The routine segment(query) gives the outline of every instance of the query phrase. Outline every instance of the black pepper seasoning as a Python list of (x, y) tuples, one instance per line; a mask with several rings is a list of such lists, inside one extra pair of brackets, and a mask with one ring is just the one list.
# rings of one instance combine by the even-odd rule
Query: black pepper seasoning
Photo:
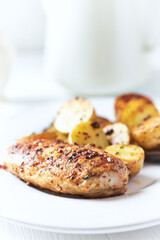
[(100, 124), (97, 122), (92, 122), (91, 125), (93, 128), (100, 128)]

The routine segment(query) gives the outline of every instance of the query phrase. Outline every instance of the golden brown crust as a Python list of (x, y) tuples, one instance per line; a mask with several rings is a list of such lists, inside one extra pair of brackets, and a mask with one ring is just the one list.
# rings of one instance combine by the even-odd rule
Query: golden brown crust
[(146, 96), (140, 94), (134, 93), (127, 93), (129, 94), (124, 94), (117, 97), (115, 101), (114, 107), (115, 111), (115, 116), (118, 121), (120, 118), (121, 111), (123, 110), (130, 101), (138, 99), (144, 99), (148, 101), (148, 103), (149, 103), (153, 104), (152, 100)]
[(148, 119), (144, 121), (140, 124), (138, 126), (134, 127), (131, 133), (133, 138), (136, 142), (136, 143), (142, 147), (146, 150), (156, 150), (160, 149), (160, 116), (156, 117), (153, 117)]
[(124, 163), (119, 159), (107, 153), (100, 149), (89, 146), (82, 146), (67, 144), (60, 141), (48, 140), (40, 139), (42, 140), (33, 140), (21, 143), (11, 146), (8, 150), (4, 160), (4, 164), (10, 172), (16, 175), (23, 180), (31, 183), (42, 188), (46, 188), (56, 192), (82, 195), (88, 197), (102, 197), (123, 194), (126, 190), (126, 185), (128, 181), (128, 172)]
[(127, 103), (123, 109), (120, 112), (118, 116), (118, 121), (123, 123), (126, 124), (129, 129), (130, 130), (139, 124), (143, 121), (152, 117), (160, 116), (158, 111), (152, 102), (148, 99), (144, 97), (143, 98), (133, 99)]

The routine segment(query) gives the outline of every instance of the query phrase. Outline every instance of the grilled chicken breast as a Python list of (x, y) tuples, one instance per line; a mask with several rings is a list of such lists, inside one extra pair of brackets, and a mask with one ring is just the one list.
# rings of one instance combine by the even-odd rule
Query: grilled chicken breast
[(121, 160), (114, 156), (113, 156), (102, 150), (91, 146), (83, 146), (67, 144), (63, 142), (51, 140), (40, 139), (38, 140), (31, 140), (24, 142), (18, 143), (8, 148), (4, 158), (4, 164), (8, 171), (25, 181), (37, 186), (57, 192), (70, 194), (81, 195), (85, 197), (104, 197), (123, 194), (127, 188), (126, 186), (128, 181), (128, 171), (125, 165)]

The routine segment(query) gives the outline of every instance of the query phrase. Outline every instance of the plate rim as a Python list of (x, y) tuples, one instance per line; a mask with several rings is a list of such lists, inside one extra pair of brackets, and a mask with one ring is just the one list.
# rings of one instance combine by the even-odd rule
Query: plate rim
[(156, 220), (147, 221), (143, 223), (134, 224), (130, 224), (125, 226), (120, 227), (112, 227), (106, 228), (108, 227), (102, 228), (96, 228), (92, 229), (90, 228), (86, 229), (80, 228), (81, 229), (75, 228), (71, 228), (57, 227), (53, 227), (36, 224), (28, 223), (21, 221), (9, 218), (4, 216), (0, 216), (0, 219), (7, 221), (5, 222), (13, 223), (20, 226), (43, 231), (59, 233), (70, 234), (79, 234), (83, 235), (85, 234), (87, 235), (92, 234), (90, 235), (102, 234), (117, 233), (133, 231), (143, 229), (150, 227), (156, 226), (160, 225), (160, 218)]

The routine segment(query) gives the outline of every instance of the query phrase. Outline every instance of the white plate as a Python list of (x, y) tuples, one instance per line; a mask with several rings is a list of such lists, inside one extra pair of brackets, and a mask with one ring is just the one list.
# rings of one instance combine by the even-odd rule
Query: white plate
[[(0, 170), (0, 216), (12, 221), (34, 228), (58, 232), (70, 233), (91, 234), (115, 232), (125, 231), (142, 228), (159, 224), (160, 220), (160, 165), (152, 164), (144, 166), (140, 174), (130, 181), (128, 185), (128, 190), (125, 195), (116, 197), (101, 199), (78, 199), (60, 196), (44, 192), (30, 186), (26, 186), (24, 182), (7, 172)], [(14, 117), (6, 120), (0, 124), (1, 139), (0, 146), (2, 151), (5, 147), (14, 142), (16, 138), (29, 134), (35, 131), (39, 131), (49, 125), (57, 111), (60, 104), (51, 104), (49, 105), (35, 108)], [(113, 99), (98, 99), (93, 101), (98, 113), (103, 116), (109, 116), (113, 117)]]

